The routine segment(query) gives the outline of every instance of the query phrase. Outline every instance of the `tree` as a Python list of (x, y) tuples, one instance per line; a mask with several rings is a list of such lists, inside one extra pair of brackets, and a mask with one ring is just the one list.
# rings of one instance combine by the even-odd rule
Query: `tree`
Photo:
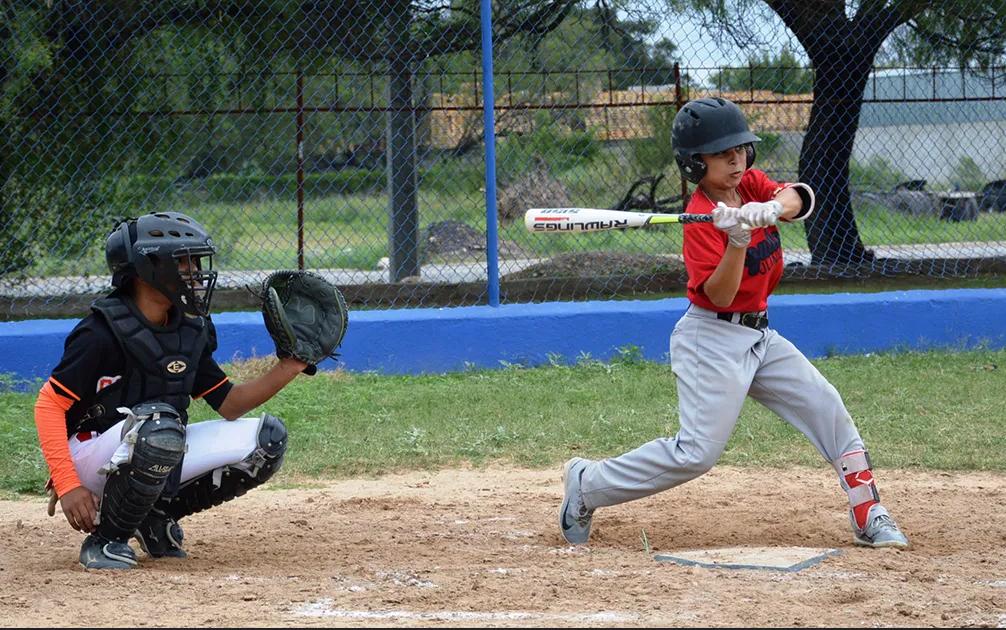
[(150, 150), (152, 142), (170, 147), (172, 139), (159, 137), (150, 120), (126, 115), (150, 95), (146, 70), (139, 62), (136, 44), (163, 26), (226, 20), (229, 10), (239, 15), (237, 8), (209, 9), (205, 3), (181, 2), (144, 3), (124, 0), (51, 0), (47, 2), (0, 2), (0, 244), (0, 275), (26, 269), (43, 252), (75, 260), (108, 226), (112, 185), (104, 178), (108, 173), (155, 162), (164, 151)]
[[(151, 81), (158, 69), (188, 54), (186, 109), (212, 111), (236, 89), (221, 78), (228, 72), (249, 73), (251, 89), (242, 96), (266, 107), (264, 75), (275, 70), (299, 70), (343, 62), (387, 75), (386, 125), (392, 274), (395, 280), (418, 273), (418, 212), (416, 182), (414, 78), (418, 68), (427, 58), (480, 49), (479, 0), (207, 0), (50, 0), (46, 2), (0, 2), (0, 143), (7, 149), (0, 154), (0, 231), (6, 243), (16, 243), (26, 224), (14, 210), (25, 208), (25, 191), (38, 190), (44, 183), (62, 192), (68, 183), (92, 192), (107, 171), (149, 163), (174, 143), (160, 138), (155, 119), (128, 115), (138, 109), (179, 109), (164, 77)], [(547, 34), (578, 4), (578, 0), (497, 0), (495, 34), (497, 42), (528, 33)], [(213, 161), (217, 133), (234, 133), (232, 124), (225, 130), (209, 115), (202, 136), (206, 145), (203, 154)], [(94, 217), (94, 195), (68, 203), (70, 217)], [(30, 264), (19, 252), (10, 262), (0, 255), (0, 273)], [(177, 33), (184, 51), (160, 40)], [(24, 248), (17, 244), (7, 250), (21, 252)]]
[(123, 24), (99, 7), (86, 13), (67, 3), (47, 8), (38, 3), (2, 3), (0, 27), (0, 144), (0, 240), (0, 275), (24, 269), (31, 264), (38, 250), (54, 251), (56, 244), (71, 248), (68, 254), (74, 255), (91, 240), (94, 226), (101, 221), (96, 204), (101, 195), (100, 184), (93, 175), (102, 166), (95, 157), (106, 153), (100, 149), (113, 134), (101, 129), (91, 116), (66, 114), (84, 103), (97, 112), (112, 111), (123, 106), (132, 96), (130, 90), (105, 90), (109, 61), (121, 52)]
[(813, 72), (805, 68), (805, 64), (788, 48), (784, 48), (779, 55), (762, 54), (749, 56), (747, 68), (726, 68), (712, 75), (709, 81), (710, 87), (721, 90), (732, 91), (765, 90), (785, 94), (799, 94), (811, 92), (813, 85)]
[(676, 59), (677, 47), (670, 39), (662, 38), (650, 44), (646, 38), (656, 33), (658, 25), (654, 19), (633, 18), (619, 15), (619, 6), (602, 1), (587, 12), (596, 24), (601, 47), (612, 57), (612, 67), (629, 71), (617, 73), (613, 81), (615, 89), (624, 89), (633, 85), (666, 85), (674, 82), (673, 67)]
[(800, 179), (815, 188), (818, 210), (804, 225), (815, 263), (854, 267), (874, 263), (873, 253), (864, 248), (852, 210), (849, 183), (849, 166), (866, 84), (878, 52), (894, 33), (898, 42), (921, 60), (953, 60), (962, 67), (987, 67), (1003, 56), (1006, 29), (1001, 26), (1006, 16), (1006, 0), (955, 0), (947, 1), (929, 0), (667, 0), (678, 10), (696, 12), (741, 44), (749, 44), (756, 36), (741, 25), (747, 24), (751, 12), (765, 6), (775, 13), (795, 35), (814, 68), (813, 92), (814, 100), (799, 162)]

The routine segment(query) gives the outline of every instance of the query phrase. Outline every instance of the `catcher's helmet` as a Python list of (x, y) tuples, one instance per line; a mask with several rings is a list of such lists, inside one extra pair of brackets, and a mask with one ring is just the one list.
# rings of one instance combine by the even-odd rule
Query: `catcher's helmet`
[(671, 139), (676, 161), (684, 177), (693, 183), (698, 183), (706, 174), (706, 165), (699, 156), (703, 154), (712, 154), (743, 145), (747, 148), (747, 168), (753, 164), (755, 157), (754, 143), (761, 140), (749, 130), (743, 113), (737, 105), (723, 98), (701, 98), (687, 103), (676, 114), (672, 128)]
[[(123, 220), (115, 227), (106, 239), (106, 260), (112, 275), (112, 286), (122, 287), (133, 278), (138, 277), (164, 294), (183, 312), (192, 315), (208, 315), (210, 302), (218, 272), (212, 269), (212, 259), (217, 249), (204, 227), (187, 215), (175, 212), (157, 212)], [(180, 271), (178, 263), (188, 259), (188, 271)]]

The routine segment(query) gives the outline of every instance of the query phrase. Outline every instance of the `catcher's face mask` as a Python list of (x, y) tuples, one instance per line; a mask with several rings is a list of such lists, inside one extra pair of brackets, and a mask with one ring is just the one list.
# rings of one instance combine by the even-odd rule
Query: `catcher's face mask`
[(216, 246), (204, 228), (191, 218), (180, 213), (152, 213), (122, 223), (110, 236), (106, 245), (106, 257), (113, 272), (113, 286), (122, 286), (127, 278), (136, 276), (162, 293), (181, 311), (191, 316), (207, 316), (218, 273), (212, 267)]
[(148, 274), (140, 273), (142, 278), (172, 301), (175, 306), (186, 314), (196, 316), (208, 316), (210, 304), (218, 273), (212, 269), (212, 252), (196, 252), (189, 248), (173, 252), (170, 256), (147, 255), (148, 263), (139, 266), (148, 268)]
[(173, 257), (177, 263), (179, 286), (177, 307), (190, 314), (208, 316), (212, 295), (217, 279), (217, 271), (213, 269), (213, 251), (208, 248), (199, 252), (199, 248), (186, 248), (173, 253)]

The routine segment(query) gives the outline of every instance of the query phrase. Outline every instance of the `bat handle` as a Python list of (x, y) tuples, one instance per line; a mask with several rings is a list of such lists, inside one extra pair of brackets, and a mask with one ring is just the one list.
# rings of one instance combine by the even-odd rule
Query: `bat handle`
[(698, 223), (709, 223), (713, 222), (713, 218), (712, 214), (682, 214), (680, 220), (681, 224)]

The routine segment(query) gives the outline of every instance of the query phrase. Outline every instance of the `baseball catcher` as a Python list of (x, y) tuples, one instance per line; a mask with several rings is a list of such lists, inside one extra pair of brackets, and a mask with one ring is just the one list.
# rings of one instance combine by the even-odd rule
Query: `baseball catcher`
[[(283, 345), (276, 341), (280, 359), (262, 376), (243, 384), (232, 383), (213, 358), (217, 338), (208, 312), (217, 277), (212, 260), (218, 249), (204, 227), (185, 214), (164, 211), (121, 221), (106, 238), (106, 258), (114, 291), (93, 303), (91, 313), (77, 324), (66, 340), (63, 357), (42, 387), (35, 406), (35, 419), (42, 451), (50, 470), (51, 516), (58, 502), (70, 526), (86, 534), (78, 560), (87, 569), (129, 569), (137, 565), (137, 556), (128, 541), (135, 537), (149, 558), (186, 558), (181, 518), (231, 500), (264, 483), (280, 469), (289, 441), (283, 421), (265, 412), (255, 417), (246, 415), (270, 399), (301, 372), (313, 370), (318, 361), (334, 351), (345, 329), (345, 303), (328, 292), (310, 309), (303, 294), (274, 289), (279, 300), (265, 308), (267, 325), (283, 333)], [(189, 424), (187, 410), (192, 398), (202, 398), (224, 419)], [(319, 322), (317, 340), (308, 334), (310, 317)], [(336, 302), (341, 310), (334, 318), (326, 309)], [(337, 333), (330, 321), (341, 322)]]

